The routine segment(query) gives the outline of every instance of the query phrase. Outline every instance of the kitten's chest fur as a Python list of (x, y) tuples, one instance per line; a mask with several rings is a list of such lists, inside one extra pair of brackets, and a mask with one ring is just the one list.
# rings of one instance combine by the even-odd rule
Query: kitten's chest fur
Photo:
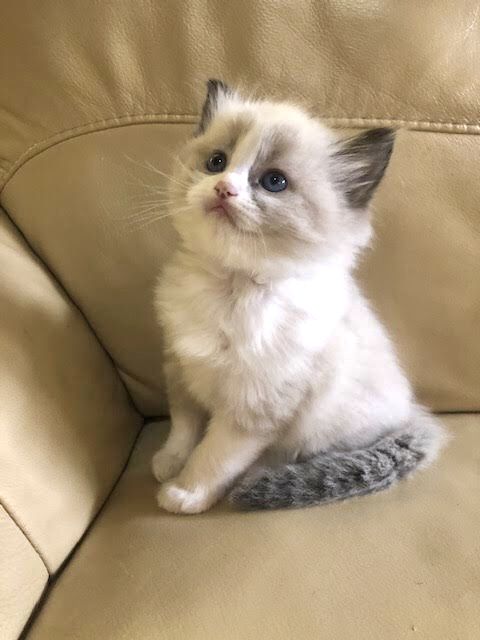
[(192, 360), (212, 368), (221, 369), (233, 367), (256, 368), (261, 360), (274, 346), (279, 334), (289, 315), (282, 300), (266, 285), (262, 285), (245, 276), (238, 274), (221, 274), (197, 273), (184, 270), (181, 279), (182, 284), (174, 293), (169, 286), (168, 302), (163, 308), (164, 318), (172, 336), (172, 348), (181, 359)]
[[(159, 295), (160, 309), (166, 332), (168, 346), (182, 365), (187, 384), (198, 399), (208, 406), (226, 402), (231, 406), (246, 405), (258, 408), (276, 401), (287, 411), (286, 405), (294, 403), (295, 390), (304, 388), (314, 360), (328, 339), (335, 323), (341, 315), (345, 296), (339, 293), (343, 288), (329, 286), (335, 296), (326, 304), (321, 304), (322, 286), (328, 282), (328, 278), (311, 277), (262, 282), (243, 274), (207, 271), (185, 262), (180, 256), (166, 271)], [(292, 403), (284, 402), (287, 396), (292, 396)]]

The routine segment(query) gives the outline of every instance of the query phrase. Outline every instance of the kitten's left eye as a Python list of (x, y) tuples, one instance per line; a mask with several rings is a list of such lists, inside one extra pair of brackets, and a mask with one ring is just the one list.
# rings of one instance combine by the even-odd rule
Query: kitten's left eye
[(281, 173), (279, 171), (271, 170), (264, 173), (260, 179), (260, 183), (264, 189), (270, 192), (279, 192), (284, 190), (287, 188), (288, 184), (287, 178)]
[(206, 163), (206, 169), (210, 172), (214, 173), (218, 173), (223, 172), (225, 168), (227, 163), (227, 158), (225, 153), (221, 151), (215, 151), (209, 158)]

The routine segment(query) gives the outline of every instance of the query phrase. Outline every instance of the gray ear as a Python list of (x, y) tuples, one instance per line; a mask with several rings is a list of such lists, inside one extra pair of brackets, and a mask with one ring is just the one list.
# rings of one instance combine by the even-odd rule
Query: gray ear
[(335, 158), (342, 161), (334, 170), (351, 207), (360, 209), (367, 206), (383, 176), (388, 164), (393, 148), (395, 136), (394, 130), (389, 128), (378, 128), (364, 132), (357, 136), (339, 142), (339, 147), (335, 153)]
[(214, 116), (218, 103), (220, 97), (229, 95), (233, 92), (223, 81), (215, 79), (209, 79), (207, 82), (207, 93), (205, 101), (203, 105), (199, 123), (196, 131), (196, 135), (201, 135), (206, 129)]

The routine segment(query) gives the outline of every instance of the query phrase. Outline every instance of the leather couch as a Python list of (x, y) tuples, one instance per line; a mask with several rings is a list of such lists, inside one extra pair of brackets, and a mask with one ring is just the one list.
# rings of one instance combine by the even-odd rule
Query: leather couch
[[(94, 0), (2, 0), (0, 22), (0, 638), (103, 640), (391, 639), (472, 640), (480, 638), (480, 316), (480, 20), (477, 2), (306, 1)], [(374, 203), (377, 242), (362, 264), (361, 277), (369, 295), (390, 330), (420, 398), (440, 414), (454, 438), (435, 466), (389, 492), (321, 508), (267, 513), (237, 513), (222, 504), (210, 512), (188, 518), (159, 512), (148, 462), (169, 427), (162, 375), (162, 347), (152, 308), (152, 288), (173, 240), (168, 220), (154, 221), (150, 216), (178, 145), (191, 134), (203, 95), (205, 78), (212, 76), (303, 103), (332, 127), (355, 129), (387, 125), (400, 129), (392, 162)]]

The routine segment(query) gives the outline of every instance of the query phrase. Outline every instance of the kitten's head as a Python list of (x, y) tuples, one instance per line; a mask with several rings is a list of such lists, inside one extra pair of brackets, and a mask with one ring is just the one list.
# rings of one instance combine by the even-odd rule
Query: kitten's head
[(347, 140), (339, 140), (319, 122), (297, 107), (288, 104), (245, 99), (219, 81), (210, 80), (197, 134), (183, 151), (173, 183), (172, 196), (175, 206), (173, 221), (185, 244), (190, 250), (209, 256), (230, 267), (256, 273), (287, 269), (332, 257), (351, 265), (358, 250), (368, 242), (371, 233), (368, 204), (386, 169), (392, 149), (394, 136), (391, 129), (371, 130)]

